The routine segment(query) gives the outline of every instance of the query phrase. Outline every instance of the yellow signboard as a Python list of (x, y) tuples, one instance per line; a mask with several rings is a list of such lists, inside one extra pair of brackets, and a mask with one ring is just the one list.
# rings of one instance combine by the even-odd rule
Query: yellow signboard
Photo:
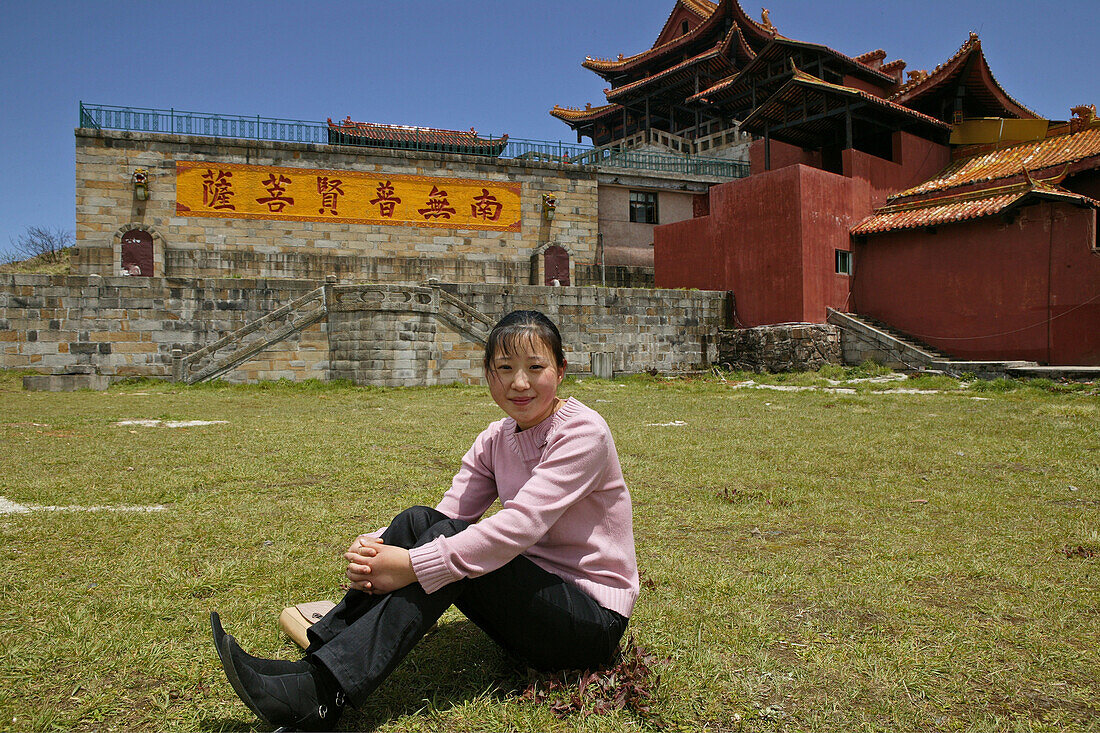
[(288, 220), (414, 226), (475, 230), (521, 231), (521, 184), (449, 178), (206, 162), (176, 161), (176, 215), (227, 218)]

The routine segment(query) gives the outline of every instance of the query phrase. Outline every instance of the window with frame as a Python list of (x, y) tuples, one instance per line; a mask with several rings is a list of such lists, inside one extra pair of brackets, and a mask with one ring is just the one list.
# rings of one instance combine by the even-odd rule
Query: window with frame
[(843, 250), (835, 250), (835, 270), (837, 274), (852, 275), (852, 252)]
[(656, 192), (631, 191), (629, 195), (629, 222), (652, 224), (658, 224), (658, 200)]

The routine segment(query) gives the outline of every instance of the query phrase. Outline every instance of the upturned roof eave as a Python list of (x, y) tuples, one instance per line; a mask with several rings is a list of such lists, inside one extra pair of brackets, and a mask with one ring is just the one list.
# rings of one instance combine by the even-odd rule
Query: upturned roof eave
[(764, 111), (768, 106), (779, 102), (781, 97), (793, 86), (808, 86), (866, 102), (881, 109), (943, 131), (950, 131), (950, 125), (922, 113), (915, 111), (855, 88), (838, 85), (823, 81), (795, 68), (790, 79), (785, 82), (763, 102), (756, 107), (741, 123), (741, 130), (752, 131), (754, 126), (764, 118)]
[(634, 55), (617, 60), (586, 58), (582, 66), (598, 74), (609, 81), (612, 76), (629, 72), (642, 63), (651, 61), (655, 62), (669, 53), (699, 39), (719, 25), (722, 18), (731, 17), (733, 21), (742, 25), (742, 33), (746, 34), (746, 41), (751, 46), (750, 36), (762, 46), (775, 36), (775, 30), (749, 18), (736, 0), (719, 0), (714, 12), (701, 23), (687, 33), (671, 40), (660, 46), (656, 46)]
[(994, 76), (982, 49), (980, 39), (976, 33), (971, 33), (967, 41), (946, 61), (939, 65), (923, 79), (915, 79), (903, 85), (888, 98), (892, 101), (908, 106), (949, 83), (965, 70), (966, 64), (975, 53), (979, 66), (978, 70), (985, 86), (1004, 110), (1014, 112), (1020, 119), (1038, 119), (1039, 115), (1017, 101), (1003, 89)]

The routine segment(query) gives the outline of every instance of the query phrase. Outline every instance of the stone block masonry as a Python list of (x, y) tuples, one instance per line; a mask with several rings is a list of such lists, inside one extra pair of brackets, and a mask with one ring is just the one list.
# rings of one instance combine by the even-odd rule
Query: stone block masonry
[[(723, 324), (724, 294), (704, 291), (661, 290), (433, 283), (431, 287), (390, 284), (335, 287), (367, 293), (358, 306), (345, 304), (328, 309), (327, 317), (262, 352), (223, 376), (229, 382), (347, 378), (361, 384), (408, 386), (482, 381), (480, 332), (440, 313), (442, 293), (494, 321), (513, 309), (535, 308), (547, 313), (562, 329), (570, 373), (589, 374), (595, 353), (617, 373), (689, 370), (714, 362), (717, 357), (715, 333)], [(31, 369), (42, 374), (66, 374), (75, 369), (117, 379), (132, 376), (171, 377), (173, 348), (190, 354), (308, 294), (321, 284), (310, 280), (169, 278), (23, 275), (0, 275), (0, 368)]]
[(610, 353), (614, 373), (639, 373), (652, 370), (671, 372), (698, 369), (715, 362), (717, 354), (715, 333), (723, 325), (725, 294), (715, 291), (585, 287), (565, 288), (526, 286), (507, 287), (459, 284), (442, 286), (472, 307), (496, 320), (512, 310), (523, 309), (541, 310), (557, 323), (562, 332), (570, 373), (588, 373), (592, 371), (590, 360), (593, 353)]
[[(594, 169), (540, 161), (493, 159), (463, 155), (314, 144), (242, 140), (181, 135), (78, 129), (76, 133), (76, 237), (75, 274), (113, 276), (121, 272), (123, 237), (136, 229), (152, 239), (154, 277), (322, 279), (333, 272), (344, 280), (413, 283), (433, 278), (458, 283), (529, 283), (534, 269), (532, 258), (552, 244), (568, 250), (572, 268), (597, 262), (598, 196)], [(438, 226), (194, 216), (177, 210), (176, 164), (196, 161), (217, 169), (218, 163), (374, 174), (382, 181), (388, 176), (419, 176), (483, 181), (487, 185), (520, 185), (520, 231), (470, 230)], [(149, 171), (149, 199), (142, 202), (135, 197), (131, 177), (138, 167)], [(556, 196), (558, 215), (549, 223), (542, 215), (542, 194)]]
[(718, 359), (721, 364), (734, 370), (780, 372), (817, 370), (826, 364), (840, 364), (842, 360), (840, 329), (834, 325), (824, 324), (784, 324), (743, 329), (720, 330), (718, 340)]
[[(0, 275), (0, 368), (31, 369), (44, 374), (64, 374), (75, 368), (90, 368), (106, 377), (117, 379), (134, 376), (170, 377), (173, 347), (193, 351), (299, 297), (317, 285), (307, 281), (221, 280), (125, 277), (21, 275)], [(255, 381), (261, 379), (326, 379), (328, 370), (327, 324), (319, 323), (245, 364), (226, 377), (230, 381)]]

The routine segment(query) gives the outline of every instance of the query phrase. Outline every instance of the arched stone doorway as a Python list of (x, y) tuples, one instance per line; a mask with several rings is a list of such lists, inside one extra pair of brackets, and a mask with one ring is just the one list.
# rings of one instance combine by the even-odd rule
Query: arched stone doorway
[(543, 252), (544, 262), (544, 285), (553, 285), (556, 279), (561, 286), (570, 286), (569, 266), (570, 262), (569, 252), (559, 245), (551, 245)]
[(149, 232), (139, 229), (132, 229), (121, 235), (121, 268), (122, 272), (132, 275), (149, 277), (153, 275), (153, 263), (154, 259), (153, 246), (153, 237)]

